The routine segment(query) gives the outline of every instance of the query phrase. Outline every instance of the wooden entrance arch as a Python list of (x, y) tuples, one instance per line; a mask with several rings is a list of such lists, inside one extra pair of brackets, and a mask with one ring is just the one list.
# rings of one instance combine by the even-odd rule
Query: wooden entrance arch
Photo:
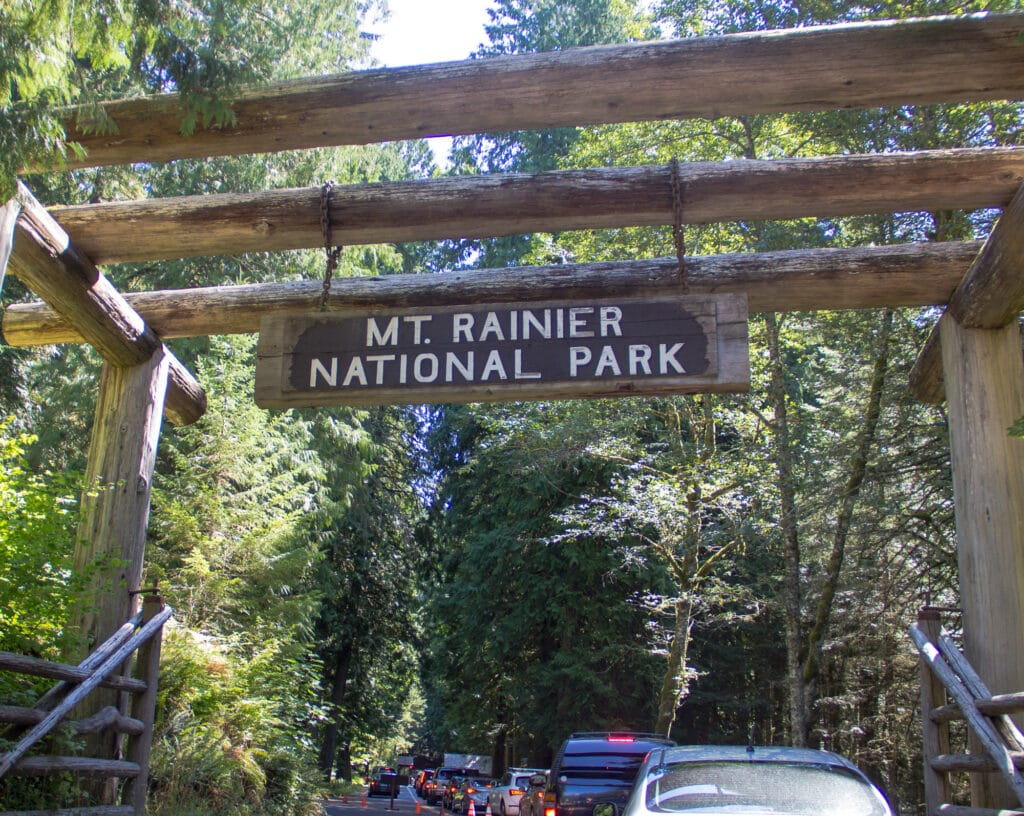
[[(1007, 425), (1024, 414), (1024, 369), (1018, 320), (1024, 298), (1024, 149), (994, 149), (694, 165), (682, 169), (685, 222), (855, 214), (923, 209), (1000, 208), (1004, 212), (985, 244), (958, 243), (688, 258), (691, 293), (745, 292), (751, 311), (932, 305), (948, 307), (914, 369), (911, 385), (919, 399), (948, 401), (966, 644), (969, 658), (994, 693), (1024, 689), (1024, 442), (1006, 436)], [(244, 93), (235, 105), (237, 126), (180, 137), (175, 96), (108, 103), (106, 112), (119, 128), (115, 136), (76, 134), (70, 113), (68, 133), (88, 150), (80, 166), (198, 157), (456, 134), (658, 119), (1024, 98), (1024, 14), (1002, 14), (849, 25), (595, 48), (340, 75), (282, 83)], [(196, 420), (205, 409), (202, 388), (161, 342), (173, 336), (256, 331), (260, 315), (316, 309), (320, 283), (296, 283), (139, 293), (123, 298), (93, 263), (320, 246), (319, 190), (291, 190), (43, 209), (25, 188), (0, 211), (0, 258), (44, 303), (10, 306), (3, 318), (4, 338), (13, 345), (89, 342), (106, 360), (89, 458), (89, 473), (109, 487), (84, 507), (78, 546), (83, 555), (118, 540), (127, 569), (108, 576), (110, 605), (92, 623), (98, 636), (127, 617), (141, 573), (150, 481), (162, 414), (178, 425)], [(339, 243), (354, 244), (672, 222), (673, 204), (667, 168), (608, 168), (536, 175), (430, 180), (337, 188), (330, 194)], [(333, 286), (328, 307), (386, 307), (664, 293), (674, 290), (675, 258), (490, 272), (343, 280)], [(976, 804), (1001, 806), (1000, 793), (977, 788)]]

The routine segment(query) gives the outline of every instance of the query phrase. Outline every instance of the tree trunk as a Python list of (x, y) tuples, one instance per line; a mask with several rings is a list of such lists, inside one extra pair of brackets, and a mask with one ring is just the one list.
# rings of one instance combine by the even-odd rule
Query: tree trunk
[(806, 717), (810, 720), (814, 707), (823, 645), (826, 637), (844, 558), (845, 550), (854, 511), (867, 470), (868, 455), (874, 442), (879, 418), (883, 388), (888, 367), (889, 339), (893, 316), (891, 310), (885, 310), (881, 322), (872, 378), (862, 426), (857, 436), (857, 441), (839, 508), (828, 565), (820, 594), (815, 617), (807, 636), (806, 653), (802, 675), (804, 684)]
[[(330, 782), (336, 759), (341, 710), (341, 706), (346, 692), (348, 676), (353, 650), (352, 642), (346, 642), (337, 653), (331, 687), (330, 708), (331, 712), (324, 731), (318, 763), (326, 781)], [(350, 770), (343, 770), (343, 774), (350, 777)]]
[(688, 694), (688, 683), (686, 677), (687, 657), (691, 631), (693, 606), (690, 593), (686, 592), (685, 596), (675, 602), (675, 623), (664, 677), (659, 697), (659, 702), (655, 733), (668, 736), (675, 719), (678, 707)]
[(786, 373), (779, 343), (779, 324), (775, 313), (765, 314), (770, 372), (769, 398), (774, 412), (772, 455), (775, 463), (781, 507), (779, 525), (783, 537), (785, 573), (783, 590), (784, 597), (787, 680), (789, 685), (790, 741), (795, 746), (806, 747), (808, 734), (805, 703), (805, 692), (802, 669), (802, 645), (800, 567), (800, 549), (790, 442), (785, 381)]

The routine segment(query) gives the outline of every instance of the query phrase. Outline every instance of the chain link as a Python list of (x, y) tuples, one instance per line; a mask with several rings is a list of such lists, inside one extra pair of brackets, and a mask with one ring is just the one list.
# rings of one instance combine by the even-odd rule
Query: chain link
[(333, 245), (332, 234), (332, 222), (330, 212), (330, 194), (335, 185), (334, 181), (329, 180), (322, 185), (321, 192), (321, 222), (326, 260), (325, 265), (325, 274), (319, 304), (320, 311), (326, 311), (334, 271), (337, 265), (342, 248), (340, 245)]
[(685, 264), (685, 249), (683, 225), (682, 184), (680, 178), (680, 172), (678, 158), (673, 158), (670, 165), (673, 206), (673, 235), (676, 251), (678, 267), (678, 273), (681, 286), (685, 290), (688, 285), (687, 274)]

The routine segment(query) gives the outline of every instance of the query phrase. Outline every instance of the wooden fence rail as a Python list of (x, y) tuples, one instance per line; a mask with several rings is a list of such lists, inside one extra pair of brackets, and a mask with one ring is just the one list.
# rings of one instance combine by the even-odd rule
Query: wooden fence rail
[[(33, 776), (67, 772), (77, 774), (128, 779), (121, 805), (108, 804), (103, 806), (37, 811), (6, 811), (1, 816), (41, 816), (45, 813), (63, 816), (143, 816), (144, 812), (159, 670), (159, 658), (163, 627), (174, 612), (157, 594), (146, 597), (141, 613), (121, 627), (77, 667), (0, 651), (0, 670), (60, 680), (31, 708), (7, 705), (0, 706), (0, 722), (28, 728), (11, 749), (0, 755), (0, 779), (9, 774)], [(126, 759), (30, 754), (57, 726), (65, 722), (76, 734), (94, 734), (106, 729), (133, 737)], [(93, 691), (102, 686), (135, 694), (133, 717), (112, 706), (107, 706), (91, 716), (69, 721), (69, 716)], [(123, 667), (137, 651), (136, 670), (142, 677), (120, 677)]]
[[(993, 696), (953, 641), (941, 627), (938, 611), (926, 608), (919, 613), (918, 622), (911, 627), (911, 636), (921, 655), (921, 698), (926, 816), (1024, 816), (1024, 809), (992, 809), (953, 804), (949, 773), (1001, 773), (1020, 806), (1024, 806), (1024, 736), (1007, 714), (1024, 710), (1024, 692)], [(981, 749), (982, 753), (951, 753), (949, 722), (964, 719)]]

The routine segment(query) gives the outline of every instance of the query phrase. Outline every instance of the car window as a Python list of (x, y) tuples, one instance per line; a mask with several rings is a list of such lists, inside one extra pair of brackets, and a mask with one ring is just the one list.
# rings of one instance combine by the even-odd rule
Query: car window
[(861, 778), (838, 768), (801, 763), (765, 762), (688, 762), (671, 765), (663, 771), (658, 769), (645, 780), (644, 800), (648, 811), (655, 813), (671, 813), (728, 811), (738, 808), (756, 808), (758, 812), (792, 814), (796, 816), (884, 816), (890, 812), (881, 794)]
[(560, 776), (565, 776), (568, 780), (611, 779), (630, 782), (635, 779), (637, 772), (645, 757), (643, 753), (624, 755), (601, 753), (595, 754), (574, 754), (564, 756), (560, 770)]

